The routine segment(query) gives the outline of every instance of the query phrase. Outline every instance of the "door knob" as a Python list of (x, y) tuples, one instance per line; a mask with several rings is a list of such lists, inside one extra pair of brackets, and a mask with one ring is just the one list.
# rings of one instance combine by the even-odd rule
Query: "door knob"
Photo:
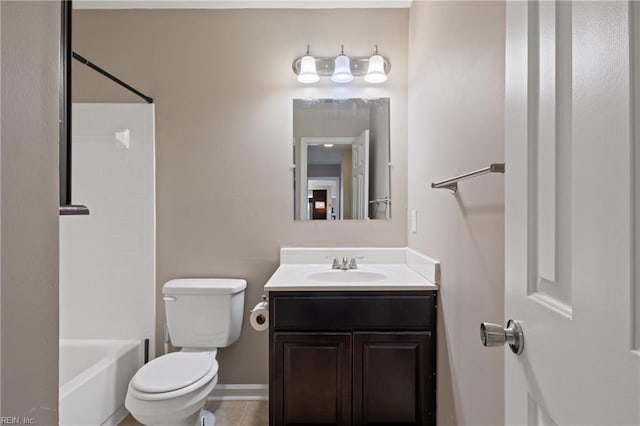
[(524, 349), (524, 337), (522, 329), (518, 321), (508, 320), (506, 327), (505, 329), (501, 325), (490, 323), (481, 323), (480, 328), (480, 335), (483, 346), (490, 347), (502, 346), (507, 343), (514, 354), (520, 355)]

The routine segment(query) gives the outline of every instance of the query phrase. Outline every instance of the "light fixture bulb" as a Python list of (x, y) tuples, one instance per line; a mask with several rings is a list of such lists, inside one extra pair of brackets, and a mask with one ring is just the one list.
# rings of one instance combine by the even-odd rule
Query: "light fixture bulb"
[(335, 58), (334, 72), (331, 78), (332, 81), (338, 83), (347, 83), (352, 81), (354, 77), (351, 72), (350, 64), (350, 60), (348, 56), (343, 54), (341, 54)]
[(369, 58), (369, 64), (367, 73), (364, 78), (366, 82), (375, 84), (385, 82), (387, 78), (384, 67), (384, 58), (380, 55), (376, 53)]
[(308, 84), (318, 82), (320, 78), (317, 72), (315, 58), (312, 56), (307, 54), (301, 58), (300, 63), (300, 71), (297, 80), (302, 83)]

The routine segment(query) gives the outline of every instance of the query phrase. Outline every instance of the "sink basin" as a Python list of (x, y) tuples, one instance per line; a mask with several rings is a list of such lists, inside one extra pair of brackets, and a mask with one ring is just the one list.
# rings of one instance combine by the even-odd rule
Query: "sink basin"
[(387, 278), (387, 275), (377, 272), (358, 270), (349, 270), (345, 271), (341, 270), (333, 270), (329, 271), (315, 272), (308, 275), (308, 278), (312, 280), (321, 282), (342, 283), (372, 282), (381, 281)]

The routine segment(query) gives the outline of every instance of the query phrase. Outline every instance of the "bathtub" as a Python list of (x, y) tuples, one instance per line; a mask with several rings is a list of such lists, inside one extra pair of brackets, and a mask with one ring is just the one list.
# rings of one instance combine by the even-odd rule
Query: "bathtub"
[(127, 340), (82, 340), (60, 339), (59, 378), (59, 422), (61, 426), (74, 425), (82, 426), (101, 425), (117, 425), (127, 414), (124, 403), (129, 381), (143, 363), (143, 345), (141, 341)]

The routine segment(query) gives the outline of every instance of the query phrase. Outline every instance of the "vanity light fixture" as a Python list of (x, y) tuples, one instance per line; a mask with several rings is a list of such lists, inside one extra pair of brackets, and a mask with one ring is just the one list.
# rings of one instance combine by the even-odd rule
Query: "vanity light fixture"
[(334, 146), (334, 144), (328, 143), (327, 143), (322, 145), (325, 146), (323, 147), (330, 148)]
[(318, 82), (320, 78), (317, 72), (316, 65), (316, 61), (314, 57), (309, 54), (310, 45), (307, 45), (307, 51), (305, 56), (300, 59), (300, 71), (298, 75), (297, 80), (302, 83), (313, 83)]
[(368, 69), (367, 73), (364, 77), (365, 81), (369, 83), (375, 83), (373, 84), (381, 83), (387, 80), (387, 76), (384, 67), (384, 59), (378, 52), (378, 47), (379, 46), (375, 45), (374, 55), (372, 55), (369, 59)]
[(297, 76), (298, 81), (306, 84), (318, 82), (320, 78), (324, 76), (331, 77), (331, 80), (337, 83), (347, 83), (353, 81), (354, 77), (358, 77), (363, 76), (366, 82), (374, 84), (381, 83), (387, 80), (387, 75), (391, 69), (391, 65), (388, 59), (378, 53), (378, 48), (376, 44), (373, 55), (364, 57), (350, 57), (344, 54), (344, 47), (342, 47), (341, 52), (337, 57), (315, 57), (309, 54), (309, 45), (305, 55), (294, 60), (292, 69)]
[(341, 48), (341, 53), (335, 59), (335, 63), (333, 75), (331, 77), (331, 81), (338, 83), (347, 83), (352, 81), (354, 77), (351, 71), (350, 60), (348, 56), (344, 54), (344, 44)]

